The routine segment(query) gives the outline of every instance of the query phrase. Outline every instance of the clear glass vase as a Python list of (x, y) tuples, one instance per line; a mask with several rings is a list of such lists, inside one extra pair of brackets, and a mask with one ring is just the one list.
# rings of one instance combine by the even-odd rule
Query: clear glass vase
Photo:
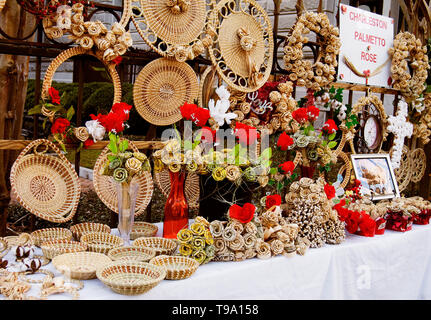
[(133, 181), (131, 182), (116, 183), (117, 190), (118, 206), (118, 229), (120, 236), (124, 241), (124, 245), (126, 246), (130, 245), (130, 235), (134, 221), (136, 201), (139, 186), (137, 182)]

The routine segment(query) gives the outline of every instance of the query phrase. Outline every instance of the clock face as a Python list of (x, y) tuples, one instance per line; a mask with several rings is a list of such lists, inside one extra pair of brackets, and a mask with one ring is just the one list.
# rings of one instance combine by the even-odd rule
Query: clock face
[(370, 150), (372, 150), (378, 147), (380, 143), (380, 126), (379, 122), (377, 118), (373, 116), (371, 116), (367, 118), (367, 119), (364, 126), (364, 139), (367, 146)]

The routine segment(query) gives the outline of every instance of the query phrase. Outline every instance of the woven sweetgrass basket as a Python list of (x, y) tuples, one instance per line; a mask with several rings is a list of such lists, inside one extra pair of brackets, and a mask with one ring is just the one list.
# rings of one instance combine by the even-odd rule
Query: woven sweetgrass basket
[[(44, 139), (40, 139), (32, 142), (22, 151), (14, 163), (11, 169), (10, 180), (12, 189), (15, 193), (20, 204), (29, 211), (42, 219), (57, 223), (63, 223), (72, 219), (77, 209), (81, 191), (81, 186), (77, 175), (72, 165), (52, 142)], [(56, 155), (47, 154), (47, 150), (52, 150)], [(42, 146), (42, 150), (38, 149)]]
[(94, 232), (88, 233), (83, 235), (80, 240), (82, 243), (86, 243), (88, 247), (88, 251), (106, 254), (112, 249), (118, 247), (123, 246), (125, 240), (115, 235), (102, 232)]
[(155, 125), (161, 126), (170, 125), (180, 120), (182, 117), (180, 110), (180, 106), (187, 102), (192, 104), (198, 95), (198, 82), (196, 74), (188, 64), (183, 62), (179, 62), (166, 58), (159, 58), (147, 64), (140, 72), (136, 80), (133, 91), (133, 97), (136, 109), (145, 120)]
[(171, 280), (180, 280), (188, 278), (198, 269), (199, 263), (194, 259), (182, 256), (172, 256), (160, 255), (150, 260), (150, 263), (155, 265), (160, 266), (165, 268), (167, 272), (166, 279)]
[(157, 233), (158, 229), (158, 228), (155, 224), (144, 222), (134, 222), (131, 232), (130, 237), (131, 241), (141, 237), (155, 237)]
[(166, 238), (154, 237), (142, 237), (133, 241), (133, 246), (154, 248), (156, 251), (156, 255), (169, 255), (173, 254), (176, 250), (178, 245), (176, 240)]
[(147, 262), (154, 258), (156, 253), (155, 249), (147, 247), (126, 246), (128, 247), (119, 247), (112, 249), (108, 252), (108, 257), (115, 261), (118, 260), (131, 260), (136, 261)]
[[(111, 151), (106, 147), (100, 154), (95, 164), (93, 172), (93, 183), (96, 193), (104, 204), (110, 209), (118, 214), (118, 206), (117, 189), (115, 184), (109, 176), (100, 174), (100, 172), (105, 166), (107, 159), (107, 154)], [(154, 188), (152, 177), (150, 172), (143, 172), (143, 174), (135, 179), (139, 185), (137, 198), (136, 199), (135, 216), (138, 216), (144, 212), (151, 200)], [(134, 152), (139, 152), (138, 148), (129, 140), (129, 148)]]
[(58, 240), (72, 240), (72, 233), (69, 229), (63, 228), (47, 228), (43, 229), (40, 229), (35, 231), (31, 233), (31, 235), (34, 245), (41, 247), (42, 244), (47, 241)]
[(0, 259), (2, 258), (8, 253), (9, 249), (9, 245), (6, 239), (4, 238), (0, 238)]
[(77, 252), (75, 253), (68, 253), (59, 255), (53, 258), (52, 263), (57, 270), (62, 273), (66, 276), (70, 276), (72, 279), (83, 280), (93, 279), (96, 278), (96, 269), (112, 262), (112, 260), (104, 254), (92, 252)]
[(41, 248), (43, 253), (46, 258), (51, 259), (58, 255), (66, 253), (79, 252), (83, 252), (87, 250), (87, 246), (85, 243), (81, 243), (76, 241), (66, 240), (51, 240), (49, 241), (45, 241), (41, 244)]
[(98, 279), (115, 292), (125, 295), (135, 295), (147, 292), (159, 284), (166, 277), (166, 270), (163, 268), (149, 263), (133, 261), (115, 261), (98, 269), (96, 273)]
[(84, 222), (86, 223), (81, 223), (71, 226), (70, 229), (75, 239), (75, 240), (79, 241), (82, 235), (93, 232), (101, 232), (110, 233), (111, 231), (110, 227), (107, 224), (88, 222)]

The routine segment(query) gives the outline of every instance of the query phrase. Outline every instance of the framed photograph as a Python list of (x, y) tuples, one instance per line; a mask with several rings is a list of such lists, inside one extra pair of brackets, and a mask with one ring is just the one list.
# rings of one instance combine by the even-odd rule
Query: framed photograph
[(379, 200), (400, 197), (398, 186), (391, 163), (389, 154), (352, 154), (351, 156), (352, 164), (356, 178), (362, 183), (361, 191), (364, 196), (369, 196), (371, 200)]

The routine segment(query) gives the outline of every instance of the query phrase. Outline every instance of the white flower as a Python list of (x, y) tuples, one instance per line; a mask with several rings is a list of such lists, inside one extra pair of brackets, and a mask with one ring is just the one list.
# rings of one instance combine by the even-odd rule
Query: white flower
[(93, 139), (95, 142), (103, 140), (104, 136), (106, 132), (106, 129), (102, 126), (98, 120), (90, 120), (85, 123), (86, 129), (87, 127), (88, 132), (93, 138)]
[(220, 86), (220, 87), (216, 89), (216, 93), (217, 93), (220, 99), (215, 103), (212, 98), (208, 103), (208, 109), (209, 107), (211, 117), (217, 122), (219, 126), (223, 126), (225, 122), (230, 125), (232, 119), (235, 119), (238, 115), (234, 113), (227, 113), (230, 106), (230, 102), (229, 100), (230, 94), (224, 86)]
[(225, 86), (221, 86), (216, 89), (216, 93), (220, 99), (221, 100), (228, 100), (230, 98), (230, 94), (228, 90), (227, 90)]

